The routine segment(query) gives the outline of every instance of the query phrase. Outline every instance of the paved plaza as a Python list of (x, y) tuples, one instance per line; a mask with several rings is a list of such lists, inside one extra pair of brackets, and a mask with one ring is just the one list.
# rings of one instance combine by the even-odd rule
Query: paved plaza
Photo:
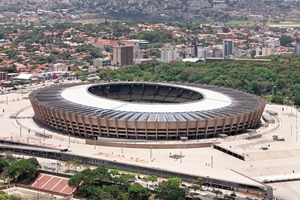
[[(300, 137), (299, 139), (300, 112), (296, 113), (296, 109), (291, 107), (278, 105), (267, 105), (265, 110), (272, 110), (278, 113), (275, 123), (262, 128), (251, 134), (262, 134), (261, 138), (249, 140), (245, 139), (249, 134), (245, 134), (229, 137), (225, 139), (218, 138), (209, 140), (210, 141), (219, 142), (219, 145), (232, 151), (245, 156), (246, 162), (224, 153), (211, 147), (207, 148), (187, 148), (188, 144), (197, 141), (177, 142), (186, 144), (180, 148), (174, 149), (144, 149), (113, 147), (108, 147), (92, 145), (85, 145), (85, 139), (75, 138), (49, 131), (35, 124), (32, 118), (34, 114), (28, 99), (29, 92), (23, 92), (0, 95), (0, 125), (1, 123), (0, 138), (8, 140), (19, 141), (25, 143), (61, 149), (66, 148), (70, 148), (72, 154), (81, 155), (113, 161), (154, 168), (162, 169), (204, 177), (228, 180), (229, 181), (254, 185), (261, 186), (260, 182), (265, 176), (291, 175), (300, 173)], [(300, 195), (300, 191), (294, 189), (300, 186), (299, 181), (295, 181), (290, 187), (291, 182), (277, 183), (270, 184), (274, 189), (274, 195), (280, 199), (299, 199)], [(36, 132), (45, 133), (52, 134), (53, 138), (43, 138), (35, 135)], [(278, 135), (279, 139), (284, 137), (285, 141), (273, 141), (273, 135)], [(174, 159), (169, 156), (175, 154), (184, 156), (180, 159)], [(161, 141), (157, 143), (177, 143)], [(17, 119), (10, 118), (17, 115)], [(268, 150), (262, 150), (265, 146)]]

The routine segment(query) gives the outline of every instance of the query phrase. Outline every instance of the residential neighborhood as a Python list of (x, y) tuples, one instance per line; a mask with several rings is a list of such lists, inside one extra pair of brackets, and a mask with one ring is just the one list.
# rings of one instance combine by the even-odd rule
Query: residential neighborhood
[(273, 55), (300, 54), (300, 46), (298, 42), (299, 28), (272, 28), (265, 22), (235, 26), (224, 23), (208, 23), (204, 24), (192, 23), (123, 23), (117, 22), (105, 22), (98, 24), (76, 24), (72, 27), (69, 23), (62, 24), (26, 26), (21, 24), (10, 26), (2, 25), (0, 45), (0, 68), (9, 68), (8, 73), (29, 73), (66, 72), (70, 74), (80, 71), (96, 72), (98, 68), (107, 67), (119, 67), (153, 60), (165, 62), (176, 62), (187, 61), (196, 62), (202, 59), (224, 60), (229, 59), (258, 59)]

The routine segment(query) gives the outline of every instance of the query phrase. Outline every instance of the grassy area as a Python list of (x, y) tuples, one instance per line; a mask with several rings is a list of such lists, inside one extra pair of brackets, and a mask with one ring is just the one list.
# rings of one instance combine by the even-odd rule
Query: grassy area
[(286, 28), (300, 27), (300, 22), (293, 22), (291, 23), (270, 23), (269, 26), (270, 27)]

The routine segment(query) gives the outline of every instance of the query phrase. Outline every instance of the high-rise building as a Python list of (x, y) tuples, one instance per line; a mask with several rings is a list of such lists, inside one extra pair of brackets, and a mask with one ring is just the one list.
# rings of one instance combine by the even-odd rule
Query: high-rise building
[(264, 42), (264, 46), (268, 48), (274, 48), (280, 46), (280, 40), (279, 38), (275, 38), (270, 37), (266, 38)]
[(255, 56), (260, 56), (261, 54), (261, 48), (257, 47), (255, 50)]
[(197, 59), (198, 55), (198, 45), (196, 41), (192, 42), (192, 57), (196, 57)]
[(133, 58), (134, 60), (143, 59), (143, 53), (139, 46), (135, 45), (133, 47)]
[(225, 40), (223, 43), (223, 53), (224, 57), (229, 57), (230, 55), (234, 55), (234, 44), (232, 40)]
[(170, 62), (176, 60), (178, 60), (179, 56), (178, 50), (173, 46), (172, 46), (169, 44), (165, 44), (163, 48), (161, 50), (161, 61), (164, 62)]
[(275, 53), (275, 48), (269, 48), (266, 47), (262, 48), (262, 56), (267, 56), (276, 54)]
[(197, 50), (197, 57), (200, 58), (206, 58), (207, 56), (207, 48), (205, 47), (198, 47)]
[(300, 54), (300, 44), (296, 44), (295, 46), (294, 53), (296, 54)]
[(114, 46), (113, 49), (113, 64), (117, 66), (133, 65), (133, 56), (134, 58), (133, 50), (133, 46), (127, 46), (121, 45), (119, 46)]
[(8, 79), (7, 75), (9, 74), (6, 72), (0, 72), (0, 80), (7, 80)]

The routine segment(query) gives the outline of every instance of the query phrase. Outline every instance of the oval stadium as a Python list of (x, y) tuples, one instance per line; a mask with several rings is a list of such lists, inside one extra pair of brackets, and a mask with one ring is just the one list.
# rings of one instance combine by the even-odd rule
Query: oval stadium
[(257, 127), (265, 106), (265, 102), (259, 97), (235, 90), (221, 87), (191, 84), (163, 83), (139, 82), (106, 82), (108, 83), (65, 85), (59, 85), (48, 87), (34, 91), (30, 95), (30, 100), (34, 110), (36, 120), (49, 128), (55, 129), (63, 133), (93, 139), (100, 137), (131, 139), (158, 140), (174, 140), (182, 138), (195, 139), (209, 138), (227, 135), (235, 135)]

